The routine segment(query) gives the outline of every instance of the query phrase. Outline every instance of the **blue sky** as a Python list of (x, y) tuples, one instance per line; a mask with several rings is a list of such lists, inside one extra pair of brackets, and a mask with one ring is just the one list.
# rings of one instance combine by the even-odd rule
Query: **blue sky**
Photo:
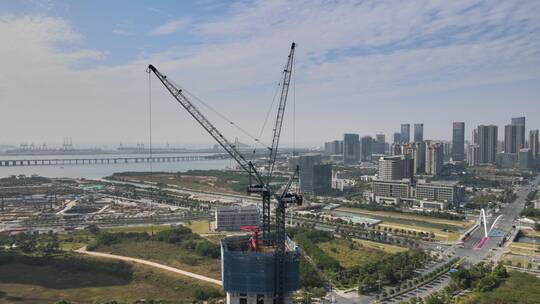
[[(466, 121), (468, 138), (471, 128), (479, 124), (492, 123), (502, 127), (514, 116), (526, 115), (528, 128), (540, 128), (540, 1), (419, 1), (284, 1), (213, 1), (0, 1), (0, 63), (4, 69), (0, 76), (0, 128), (11, 132), (2, 132), (0, 143), (60, 143), (64, 136), (73, 137), (75, 144), (112, 144), (148, 141), (148, 77), (144, 68), (152, 62), (165, 74), (253, 134), (258, 134), (274, 93), (291, 41), (298, 42), (295, 90), (287, 113), (283, 141), (289, 145), (292, 140), (292, 101), (294, 96), (296, 112), (296, 138), (299, 145), (314, 146), (350, 131), (368, 136), (383, 131), (388, 137), (403, 123), (424, 122), (425, 138), (450, 139), (452, 121)], [(175, 145), (208, 144), (212, 141), (165, 93), (163, 88), (153, 80), (153, 136), (156, 144), (168, 142)], [(203, 107), (207, 114), (229, 137), (250, 143), (246, 137)], [(263, 140), (269, 141), (270, 132), (264, 132)]]

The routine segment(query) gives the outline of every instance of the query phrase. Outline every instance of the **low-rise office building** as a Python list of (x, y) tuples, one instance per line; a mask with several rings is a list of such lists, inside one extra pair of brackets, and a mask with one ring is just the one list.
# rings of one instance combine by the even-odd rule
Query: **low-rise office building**
[(419, 180), (415, 186), (415, 191), (414, 195), (416, 199), (417, 206), (423, 209), (441, 209), (439, 210), (447, 209), (451, 205), (458, 203), (463, 199), (464, 193), (463, 187), (458, 186), (458, 182), (429, 182), (425, 180)]
[(443, 210), (460, 203), (463, 199), (464, 189), (455, 182), (429, 182), (424, 180), (420, 180), (413, 184), (410, 179), (403, 179), (401, 180), (392, 180), (388, 181), (380, 180), (374, 180), (372, 183), (373, 192), (372, 197), (374, 201), (381, 204), (404, 205), (424, 209), (434, 209)]
[(218, 207), (215, 212), (215, 231), (239, 231), (241, 226), (260, 226), (261, 223), (259, 210), (257, 206), (233, 206), (229, 207)]
[(408, 199), (412, 197), (411, 186), (411, 179), (391, 180), (379, 180), (381, 179), (372, 181), (372, 185), (373, 197), (375, 202), (383, 204), (390, 204), (397, 205), (401, 203), (403, 199)]

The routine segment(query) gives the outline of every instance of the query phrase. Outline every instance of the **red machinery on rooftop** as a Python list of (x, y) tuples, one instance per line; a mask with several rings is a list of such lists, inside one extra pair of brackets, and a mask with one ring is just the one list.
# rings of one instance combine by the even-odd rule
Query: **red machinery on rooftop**
[(258, 251), (259, 247), (259, 234), (260, 230), (258, 226), (241, 226), (240, 229), (244, 231), (250, 231), (252, 232), (252, 236), (250, 239), (250, 249), (253, 251)]

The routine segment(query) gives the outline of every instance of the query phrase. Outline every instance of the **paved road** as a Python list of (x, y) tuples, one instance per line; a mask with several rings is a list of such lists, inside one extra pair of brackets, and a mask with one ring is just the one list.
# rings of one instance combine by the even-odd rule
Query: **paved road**
[(383, 302), (384, 303), (399, 303), (402, 301), (408, 301), (414, 297), (419, 297), (423, 298), (435, 292), (442, 290), (450, 281), (450, 277), (449, 273), (445, 273), (445, 274), (437, 278), (429, 283), (422, 286), (418, 288), (391, 299)]
[[(487, 219), (488, 230), (499, 215), (502, 215), (498, 221), (494, 228), (505, 233), (511, 233), (515, 224), (516, 224), (515, 220), (523, 209), (525, 204), (525, 199), (528, 193), (540, 184), (540, 176), (537, 176), (535, 180), (528, 185), (518, 188), (516, 192), (517, 198), (514, 202), (503, 207), (498, 214), (492, 214), (490, 218)], [(502, 239), (502, 236), (493, 236), (486, 242), (482, 248), (478, 249), (476, 245), (484, 235), (484, 231), (483, 227), (480, 227), (471, 234), (471, 237), (464, 245), (462, 249), (457, 246), (451, 246), (446, 252), (450, 254), (455, 253), (456, 256), (466, 258), (468, 262), (477, 263), (493, 255), (491, 252), (501, 250), (498, 246), (498, 242)]]
[[(491, 259), (496, 260), (502, 256), (502, 249), (498, 247), (498, 243), (502, 238), (502, 236), (496, 236), (492, 237), (479, 249), (475, 247), (484, 235), (484, 230), (482, 225), (471, 234), (471, 238), (464, 243), (462, 247), (458, 245), (448, 246), (443, 252), (444, 256), (452, 256), (465, 258), (467, 262), (474, 264), (484, 260)], [(515, 220), (523, 209), (525, 204), (525, 199), (528, 193), (536, 188), (540, 183), (540, 175), (528, 185), (520, 187), (516, 190), (517, 198), (514, 202), (502, 208), (498, 214), (491, 215), (487, 220), (488, 230), (498, 216), (502, 215), (494, 227), (496, 229), (506, 233), (510, 233), (514, 230)], [(443, 289), (450, 282), (450, 276), (447, 273), (436, 280), (401, 296), (384, 303), (398, 303), (406, 299), (409, 299), (414, 296), (423, 297)]]
[(161, 269), (186, 276), (202, 281), (222, 286), (222, 281), (211, 278), (190, 272), (179, 269), (154, 262), (146, 260), (135, 258), (123, 256), (104, 253), (99, 252), (87, 251), (85, 247), (82, 248), (75, 251), (78, 253), (97, 257), (113, 259), (129, 262), (142, 264), (153, 267)]

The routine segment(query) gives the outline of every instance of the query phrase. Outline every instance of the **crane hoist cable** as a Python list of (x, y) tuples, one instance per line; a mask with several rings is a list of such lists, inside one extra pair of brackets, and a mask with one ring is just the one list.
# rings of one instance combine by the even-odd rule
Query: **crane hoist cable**
[[(153, 176), (153, 140), (152, 117), (152, 83), (151, 76), (149, 73), (148, 82), (148, 90), (149, 94), (148, 97), (149, 123), (148, 128), (149, 126), (149, 158), (150, 176)], [(153, 211), (154, 195), (154, 185), (152, 184), (150, 188), (150, 210)], [(151, 233), (153, 238), (154, 233), (153, 226), (153, 217), (151, 217)]]
[(256, 145), (261, 145), (269, 150), (269, 146), (260, 140), (260, 138), (256, 137), (233, 121), (217, 110), (192, 93), (176, 83), (170, 80), (168, 80), (172, 83), (177, 87), (197, 101), (205, 107), (234, 127), (254, 141)]
[(281, 77), (277, 85), (273, 96), (272, 101), (268, 110), (265, 117), (263, 124), (259, 133), (259, 138), (262, 136), (268, 121), (270, 115), (273, 109), (277, 95), (281, 86), (281, 81), (282, 81), (284, 76), (282, 72), (282, 74)]
[[(258, 138), (261, 138), (263, 136), (269, 117), (273, 110), (277, 95), (281, 86), (282, 81), (284, 76), (282, 72), (281, 75), (273, 95), (272, 101), (266, 113), (265, 118), (261, 127), (261, 129), (258, 135)], [(252, 154), (250, 160), (253, 160), (256, 154), (257, 150), (257, 146), (255, 146)], [(264, 147), (268, 149), (270, 148), (266, 147)]]

